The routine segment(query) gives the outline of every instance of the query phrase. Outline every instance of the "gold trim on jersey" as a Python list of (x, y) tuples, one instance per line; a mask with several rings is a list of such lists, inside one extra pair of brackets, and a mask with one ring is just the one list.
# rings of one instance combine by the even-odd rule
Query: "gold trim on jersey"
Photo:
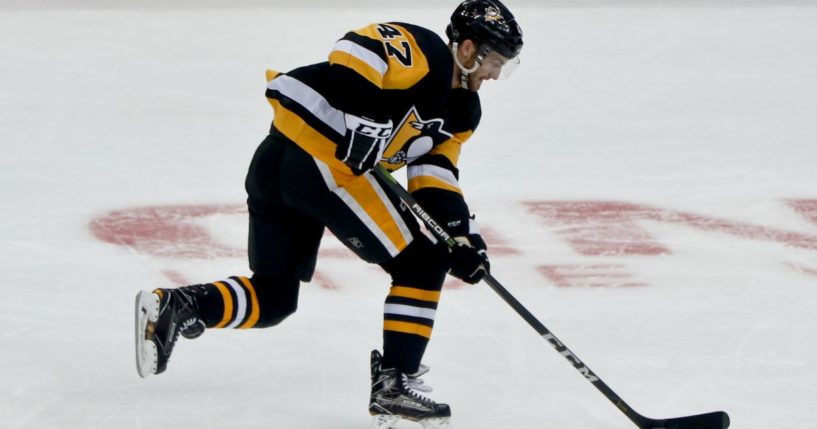
[(458, 165), (459, 158), (461, 151), (461, 145), (473, 135), (473, 131), (469, 130), (464, 132), (454, 133), (453, 138), (433, 148), (430, 154), (437, 154), (445, 156), (454, 166)]
[(276, 78), (279, 74), (280, 76), (280, 72), (275, 71), (270, 69), (267, 69), (265, 73), (266, 77), (266, 81), (269, 82)]
[[(458, 181), (451, 171), (442, 167), (423, 164), (409, 166), (409, 173), (408, 188), (409, 192), (414, 192), (420, 189), (427, 188), (436, 188), (455, 192), (461, 195), (463, 194)], [(454, 134), (450, 139), (441, 144), (436, 146), (429, 151), (429, 155), (441, 155), (448, 159), (452, 165), (456, 166), (459, 159), (462, 144), (473, 134), (472, 130), (467, 131)]]
[(378, 240), (391, 256), (397, 256), (413, 239), (411, 232), (398, 210), (391, 202), (383, 189), (370, 173), (359, 176), (341, 174), (316, 157), (315, 161), (324, 180), (331, 191), (336, 194)]
[[(429, 70), (428, 60), (414, 37), (408, 30), (401, 26), (393, 24), (372, 24), (368, 26), (355, 31), (356, 34), (381, 42), (388, 58), (386, 71), (380, 74), (380, 79), (375, 78), (373, 72), (377, 73), (378, 67), (371, 66), (372, 62), (358, 56), (356, 61), (349, 61), (348, 56), (355, 57), (354, 53), (338, 51), (333, 51), (330, 55), (330, 62), (334, 64), (333, 56), (338, 63), (351, 68), (369, 80), (381, 89), (406, 89), (412, 87), (428, 74)], [(388, 29), (386, 37), (378, 29)], [(368, 48), (357, 45), (364, 49)]]
[(347, 182), (343, 187), (352, 197), (386, 236), (398, 252), (403, 250), (411, 240), (411, 234), (392, 204), (383, 191), (370, 174), (365, 174), (358, 179)]
[(333, 171), (341, 174), (341, 177), (347, 178), (353, 175), (351, 169), (345, 164), (335, 157), (336, 144), (311, 126), (298, 115), (290, 110), (282, 106), (278, 100), (272, 99), (268, 99), (274, 110), (274, 117), (273, 124), (277, 130), (289, 139), (294, 142), (312, 156), (319, 159), (329, 165)]
[(408, 168), (409, 191), (413, 192), (419, 189), (430, 187), (443, 189), (462, 194), (457, 177), (452, 170), (437, 165), (429, 164), (420, 164), (418, 165), (410, 165)]
[(446, 190), (462, 195), (462, 192), (460, 188), (452, 185), (436, 177), (430, 176), (419, 176), (408, 181), (408, 192), (414, 192), (420, 189), (427, 188), (434, 188)]
[(329, 56), (329, 63), (342, 65), (355, 71), (379, 88), (383, 89), (383, 79), (389, 65), (381, 59), (378, 55), (364, 47), (357, 44), (349, 40), (340, 40), (335, 45)]

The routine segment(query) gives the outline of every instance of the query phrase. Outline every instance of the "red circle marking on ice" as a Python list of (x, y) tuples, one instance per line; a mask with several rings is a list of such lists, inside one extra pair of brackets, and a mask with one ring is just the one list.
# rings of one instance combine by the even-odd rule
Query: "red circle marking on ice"
[(192, 220), (218, 214), (236, 215), (247, 213), (244, 205), (180, 205), (178, 206), (157, 206), (125, 209), (113, 211), (92, 220), (89, 227), (94, 236), (105, 242), (129, 247), (140, 253), (164, 257), (175, 257), (209, 259), (228, 257), (243, 257), (247, 251), (216, 242), (206, 228), (195, 224)]

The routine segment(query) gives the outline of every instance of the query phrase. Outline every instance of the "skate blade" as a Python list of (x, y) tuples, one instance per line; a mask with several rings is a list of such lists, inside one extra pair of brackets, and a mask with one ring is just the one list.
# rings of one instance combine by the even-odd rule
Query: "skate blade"
[(421, 423), (424, 429), (451, 429), (452, 427), (450, 424), (450, 417), (442, 417), (440, 418), (432, 418), (424, 419), (418, 423)]
[(429, 418), (418, 421), (414, 421), (406, 419), (401, 419), (400, 417), (392, 415), (375, 415), (370, 429), (393, 429), (398, 422), (402, 420), (418, 423), (425, 429), (451, 429), (450, 421), (450, 417)]
[(135, 350), (137, 370), (139, 376), (143, 378), (156, 373), (158, 362), (158, 350), (153, 342), (146, 339), (147, 332), (149, 323), (154, 323), (158, 320), (159, 306), (159, 298), (155, 294), (141, 290), (136, 296), (135, 309)]
[(374, 415), (373, 421), (370, 429), (392, 429), (400, 419), (399, 417), (391, 415)]

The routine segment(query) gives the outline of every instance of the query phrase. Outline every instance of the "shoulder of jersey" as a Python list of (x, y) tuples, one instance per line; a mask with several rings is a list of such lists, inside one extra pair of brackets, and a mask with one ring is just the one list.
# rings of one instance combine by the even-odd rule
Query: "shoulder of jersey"
[(449, 83), (453, 67), (453, 60), (446, 44), (436, 33), (422, 27), (405, 23), (392, 22), (372, 24), (348, 33), (336, 43), (329, 57), (329, 63), (348, 66), (380, 89), (409, 89), (425, 78), (444, 80), (447, 75)]
[(482, 115), (480, 99), (478, 93), (469, 91), (465, 89), (459, 88), (451, 91), (446, 110), (448, 112), (446, 120), (447, 130), (453, 133), (459, 133), (469, 131), (473, 132), (479, 124)]

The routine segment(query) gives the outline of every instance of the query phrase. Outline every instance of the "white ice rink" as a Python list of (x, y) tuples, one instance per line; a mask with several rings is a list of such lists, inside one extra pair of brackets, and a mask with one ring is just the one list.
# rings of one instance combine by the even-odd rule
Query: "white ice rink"
[[(671, 417), (726, 409), (736, 429), (813, 428), (817, 393), (817, 7), (805, 2), (658, 2), (566, 1), (541, 3), (509, 0), (526, 34), (521, 66), (508, 82), (487, 82), (482, 92), (483, 122), (461, 157), (461, 182), (493, 249), (493, 274), (635, 409), (651, 417)], [(283, 70), (323, 60), (342, 33), (376, 21), (410, 21), (442, 32), (456, 0), (424, 1), (420, 7), (397, 8), (394, 2), (340, 7), (327, 0), (303, 9), (280, 1), (241, 0), (240, 7), (196, 6), (194, 1), (122, 1), (113, 8), (104, 1), (0, 0), (0, 369), (0, 428), (355, 429), (368, 427), (368, 354), (380, 345), (382, 302), (388, 290), (388, 276), (350, 256), (332, 236), (325, 237), (316, 281), (302, 288), (299, 312), (275, 329), (248, 331), (208, 331), (200, 340), (179, 342), (165, 374), (144, 380), (136, 375), (133, 352), (133, 298), (137, 290), (219, 280), (227, 276), (249, 274), (242, 250), (246, 237), (243, 180), (252, 153), (268, 129), (272, 111), (264, 98), (265, 68)], [(434, 398), (451, 404), (457, 429), (506, 428), (626, 429), (634, 426), (487, 287), (450, 283), (444, 293), (427, 359)]]

